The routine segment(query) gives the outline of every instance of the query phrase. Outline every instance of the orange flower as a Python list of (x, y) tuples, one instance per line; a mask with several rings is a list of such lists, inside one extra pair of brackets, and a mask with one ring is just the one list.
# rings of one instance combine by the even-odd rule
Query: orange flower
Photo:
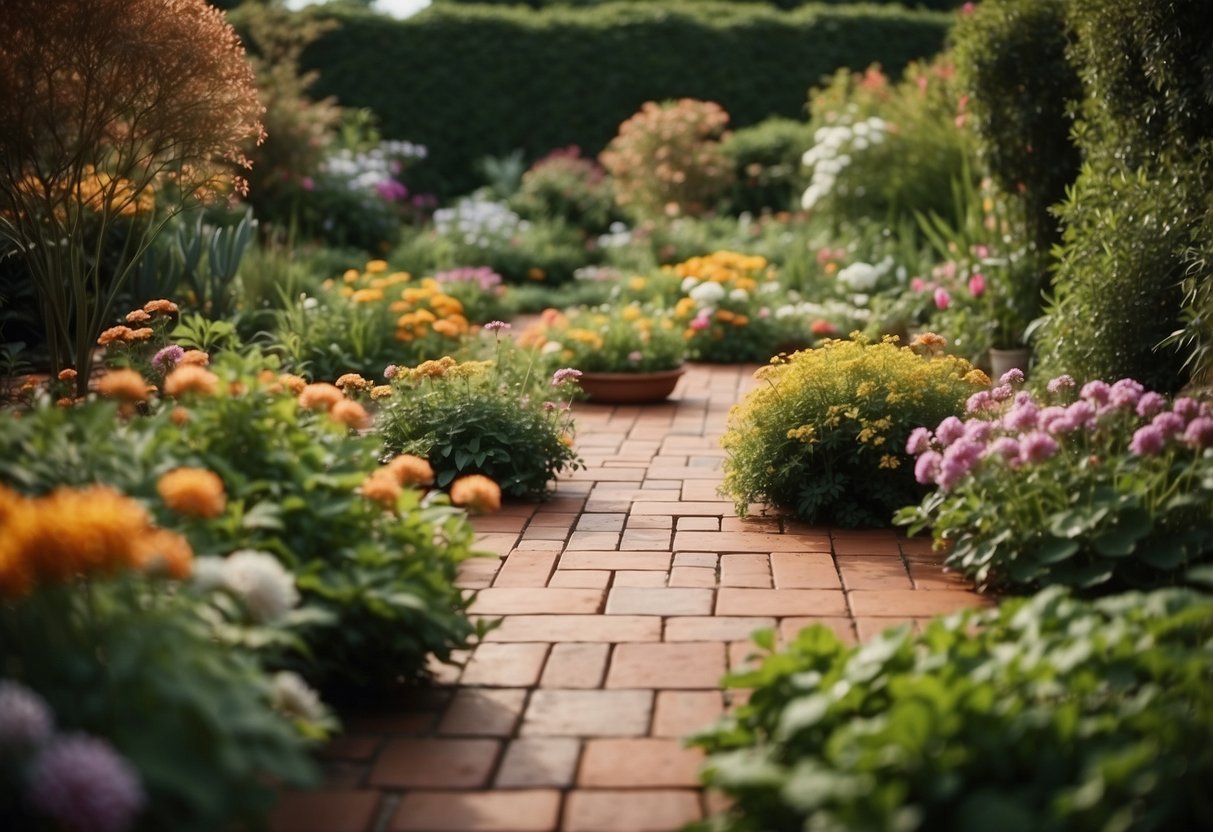
[(154, 329), (147, 327), (144, 327), (130, 331), (128, 340), (133, 341), (143, 341), (148, 340), (154, 336)]
[(150, 571), (159, 571), (176, 580), (184, 580), (193, 573), (193, 552), (189, 543), (182, 535), (163, 529), (156, 529), (136, 540), (141, 567)]
[(349, 388), (356, 390), (364, 390), (371, 387), (373, 383), (356, 373), (346, 373), (337, 378), (335, 385), (343, 391)]
[(366, 498), (380, 504), (386, 508), (394, 508), (398, 498), (402, 491), (401, 486), (394, 475), (385, 469), (378, 469), (365, 479), (360, 488), (360, 493)]
[(162, 499), (171, 510), (188, 517), (213, 518), (222, 514), (226, 504), (226, 498), (223, 481), (218, 475), (208, 469), (190, 468), (177, 468), (161, 476), (157, 484), (157, 490)]
[(164, 385), (165, 394), (176, 397), (191, 393), (196, 393), (206, 396), (214, 395), (217, 391), (219, 380), (217, 376), (200, 366), (192, 365), (180, 365), (165, 378)]
[(192, 349), (184, 352), (178, 362), (178, 366), (186, 365), (201, 366), (207, 366), (210, 362), (209, 354), (202, 350)]
[(126, 322), (129, 324), (139, 324), (151, 320), (151, 315), (146, 311), (142, 309), (137, 309), (128, 313), (125, 317)]
[(294, 395), (298, 396), (306, 388), (307, 384), (306, 380), (299, 376), (287, 373), (284, 373), (278, 376), (278, 381), (283, 387)]
[(104, 396), (131, 402), (139, 402), (147, 399), (148, 385), (145, 379), (137, 371), (129, 369), (119, 369), (111, 371), (100, 378), (97, 384), (98, 391)]
[(72, 368), (67, 368), (60, 371), (57, 376), (58, 380), (65, 383), (74, 381), (77, 379), (78, 375), (76, 370)]
[(98, 338), (97, 344), (101, 346), (106, 346), (115, 341), (129, 341), (132, 333), (131, 329), (124, 325), (120, 325), (109, 328), (103, 331)]
[(384, 296), (382, 289), (376, 288), (363, 288), (353, 292), (350, 297), (351, 302), (356, 303), (368, 303), (383, 300)]
[(484, 513), (493, 512), (499, 510), (501, 505), (501, 489), (492, 479), (480, 474), (471, 474), (456, 479), (452, 484), (450, 490), (451, 502), (458, 506), (463, 506), (474, 511)]
[(943, 337), (933, 332), (927, 332), (915, 336), (910, 343), (910, 348), (917, 352), (932, 355), (942, 352), (947, 344), (947, 340)]
[(366, 272), (370, 274), (385, 272), (389, 267), (388, 263), (385, 260), (379, 259), (368, 261), (365, 268)]
[(389, 385), (379, 385), (373, 387), (370, 391), (370, 396), (372, 400), (378, 400), (392, 396), (393, 388)]
[(426, 459), (410, 454), (402, 454), (389, 461), (383, 470), (390, 472), (395, 479), (403, 486), (422, 485), (430, 485), (434, 480), (434, 472), (431, 465)]
[(445, 337), (454, 339), (459, 337), (461, 333), (460, 329), (456, 323), (448, 320), (437, 320), (432, 325), (432, 329), (437, 333)]
[(363, 406), (354, 400), (343, 399), (334, 403), (329, 411), (329, 415), (332, 420), (351, 429), (358, 430), (369, 428), (372, 422), (371, 418)]
[(175, 425), (179, 427), (183, 426), (188, 423), (190, 419), (190, 415), (188, 410), (182, 407), (175, 407), (171, 410), (169, 418), (171, 422)]
[(178, 304), (165, 299), (150, 300), (142, 307), (143, 311), (152, 314), (176, 314), (179, 310)]
[(299, 394), (298, 399), (300, 407), (312, 410), (318, 409), (329, 410), (338, 402), (344, 400), (344, 395), (341, 390), (332, 384), (324, 383), (313, 383), (305, 386)]

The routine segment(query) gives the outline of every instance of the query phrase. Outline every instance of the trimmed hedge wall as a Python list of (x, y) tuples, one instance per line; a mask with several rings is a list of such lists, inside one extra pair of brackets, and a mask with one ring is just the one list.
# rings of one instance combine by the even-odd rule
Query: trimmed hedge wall
[(593, 155), (612, 139), (619, 125), (647, 100), (689, 97), (718, 101), (731, 115), (733, 128), (754, 124), (772, 115), (803, 118), (807, 90), (842, 65), (859, 69), (877, 61), (895, 75), (908, 61), (934, 54), (942, 47), (952, 15), (873, 6), (812, 6), (789, 12), (755, 5), (702, 2), (670, 5), (624, 2), (584, 9), (531, 9), (476, 6), (434, 7), (402, 22), (360, 12), (327, 12), (343, 24), (307, 49), (303, 68), (322, 72), (312, 91), (317, 96), (334, 95), (344, 107), (369, 107), (378, 115), (384, 136), (425, 143), (431, 158), (410, 171), (410, 188), (446, 196), (467, 191), (480, 184), (474, 170), (475, 160), (521, 148), (531, 160), (554, 148), (575, 144)]

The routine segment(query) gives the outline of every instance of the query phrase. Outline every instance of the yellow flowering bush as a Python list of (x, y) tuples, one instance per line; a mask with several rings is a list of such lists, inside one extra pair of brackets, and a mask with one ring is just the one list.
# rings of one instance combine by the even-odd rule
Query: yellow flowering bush
[(625, 305), (576, 308), (563, 312), (553, 309), (545, 310), (539, 322), (521, 335), (520, 341), (523, 345), (538, 348), (554, 367), (571, 367), (587, 372), (649, 372), (674, 369), (682, 365), (686, 350), (682, 329), (667, 311), (633, 301)]
[(741, 514), (755, 501), (788, 508), (805, 520), (852, 527), (888, 524), (895, 510), (922, 498), (923, 488), (915, 481), (912, 458), (906, 452), (906, 439), (915, 427), (938, 424), (945, 416), (962, 414), (968, 396), (989, 384), (989, 379), (960, 357), (945, 355), (936, 335), (903, 348), (891, 337), (875, 344), (855, 334), (851, 340), (826, 340), (818, 348), (775, 359), (755, 374), (763, 384), (733, 409), (722, 444), (727, 453), (723, 491), (734, 499)]

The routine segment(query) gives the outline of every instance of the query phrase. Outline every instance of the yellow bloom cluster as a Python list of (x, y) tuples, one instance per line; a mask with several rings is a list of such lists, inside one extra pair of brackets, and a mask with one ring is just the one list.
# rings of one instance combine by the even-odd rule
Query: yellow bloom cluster
[(692, 277), (702, 281), (710, 281), (723, 284), (730, 284), (728, 288), (739, 288), (751, 292), (759, 283), (775, 278), (775, 269), (763, 256), (749, 255), (726, 250), (720, 250), (706, 256), (694, 257), (668, 268), (680, 278)]
[(0, 598), (21, 598), (37, 586), (61, 583), (83, 576), (112, 574), (124, 570), (160, 571), (180, 580), (192, 572), (193, 552), (182, 536), (154, 526), (144, 508), (136, 501), (107, 486), (93, 486), (80, 489), (62, 488), (40, 498), (26, 498), (0, 485)]
[[(396, 340), (407, 343), (424, 338), (433, 333), (445, 339), (458, 340), (469, 332), (470, 325), (464, 314), (463, 304), (457, 299), (443, 292), (439, 283), (430, 276), (415, 282), (411, 274), (401, 271), (388, 273), (388, 264), (382, 260), (371, 260), (362, 272), (354, 269), (348, 270), (342, 275), (342, 285), (336, 290), (354, 304), (367, 307), (384, 307), (395, 316)], [(330, 280), (326, 285), (335, 286)]]

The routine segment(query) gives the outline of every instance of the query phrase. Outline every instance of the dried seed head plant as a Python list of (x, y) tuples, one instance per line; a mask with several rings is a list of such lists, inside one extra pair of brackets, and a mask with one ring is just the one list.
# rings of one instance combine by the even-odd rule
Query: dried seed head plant
[[(237, 35), (220, 12), (202, 0), (6, 0), (0, 56), (0, 245), (23, 260), (34, 284), (49, 348), (52, 373), (74, 365), (80, 394), (86, 392), (94, 342), (129, 271), (165, 221), (191, 203), (210, 201), (246, 187), (240, 172), (249, 166), (241, 148), (264, 137), (254, 76)], [(117, 256), (104, 248), (116, 234), (124, 241)]]

